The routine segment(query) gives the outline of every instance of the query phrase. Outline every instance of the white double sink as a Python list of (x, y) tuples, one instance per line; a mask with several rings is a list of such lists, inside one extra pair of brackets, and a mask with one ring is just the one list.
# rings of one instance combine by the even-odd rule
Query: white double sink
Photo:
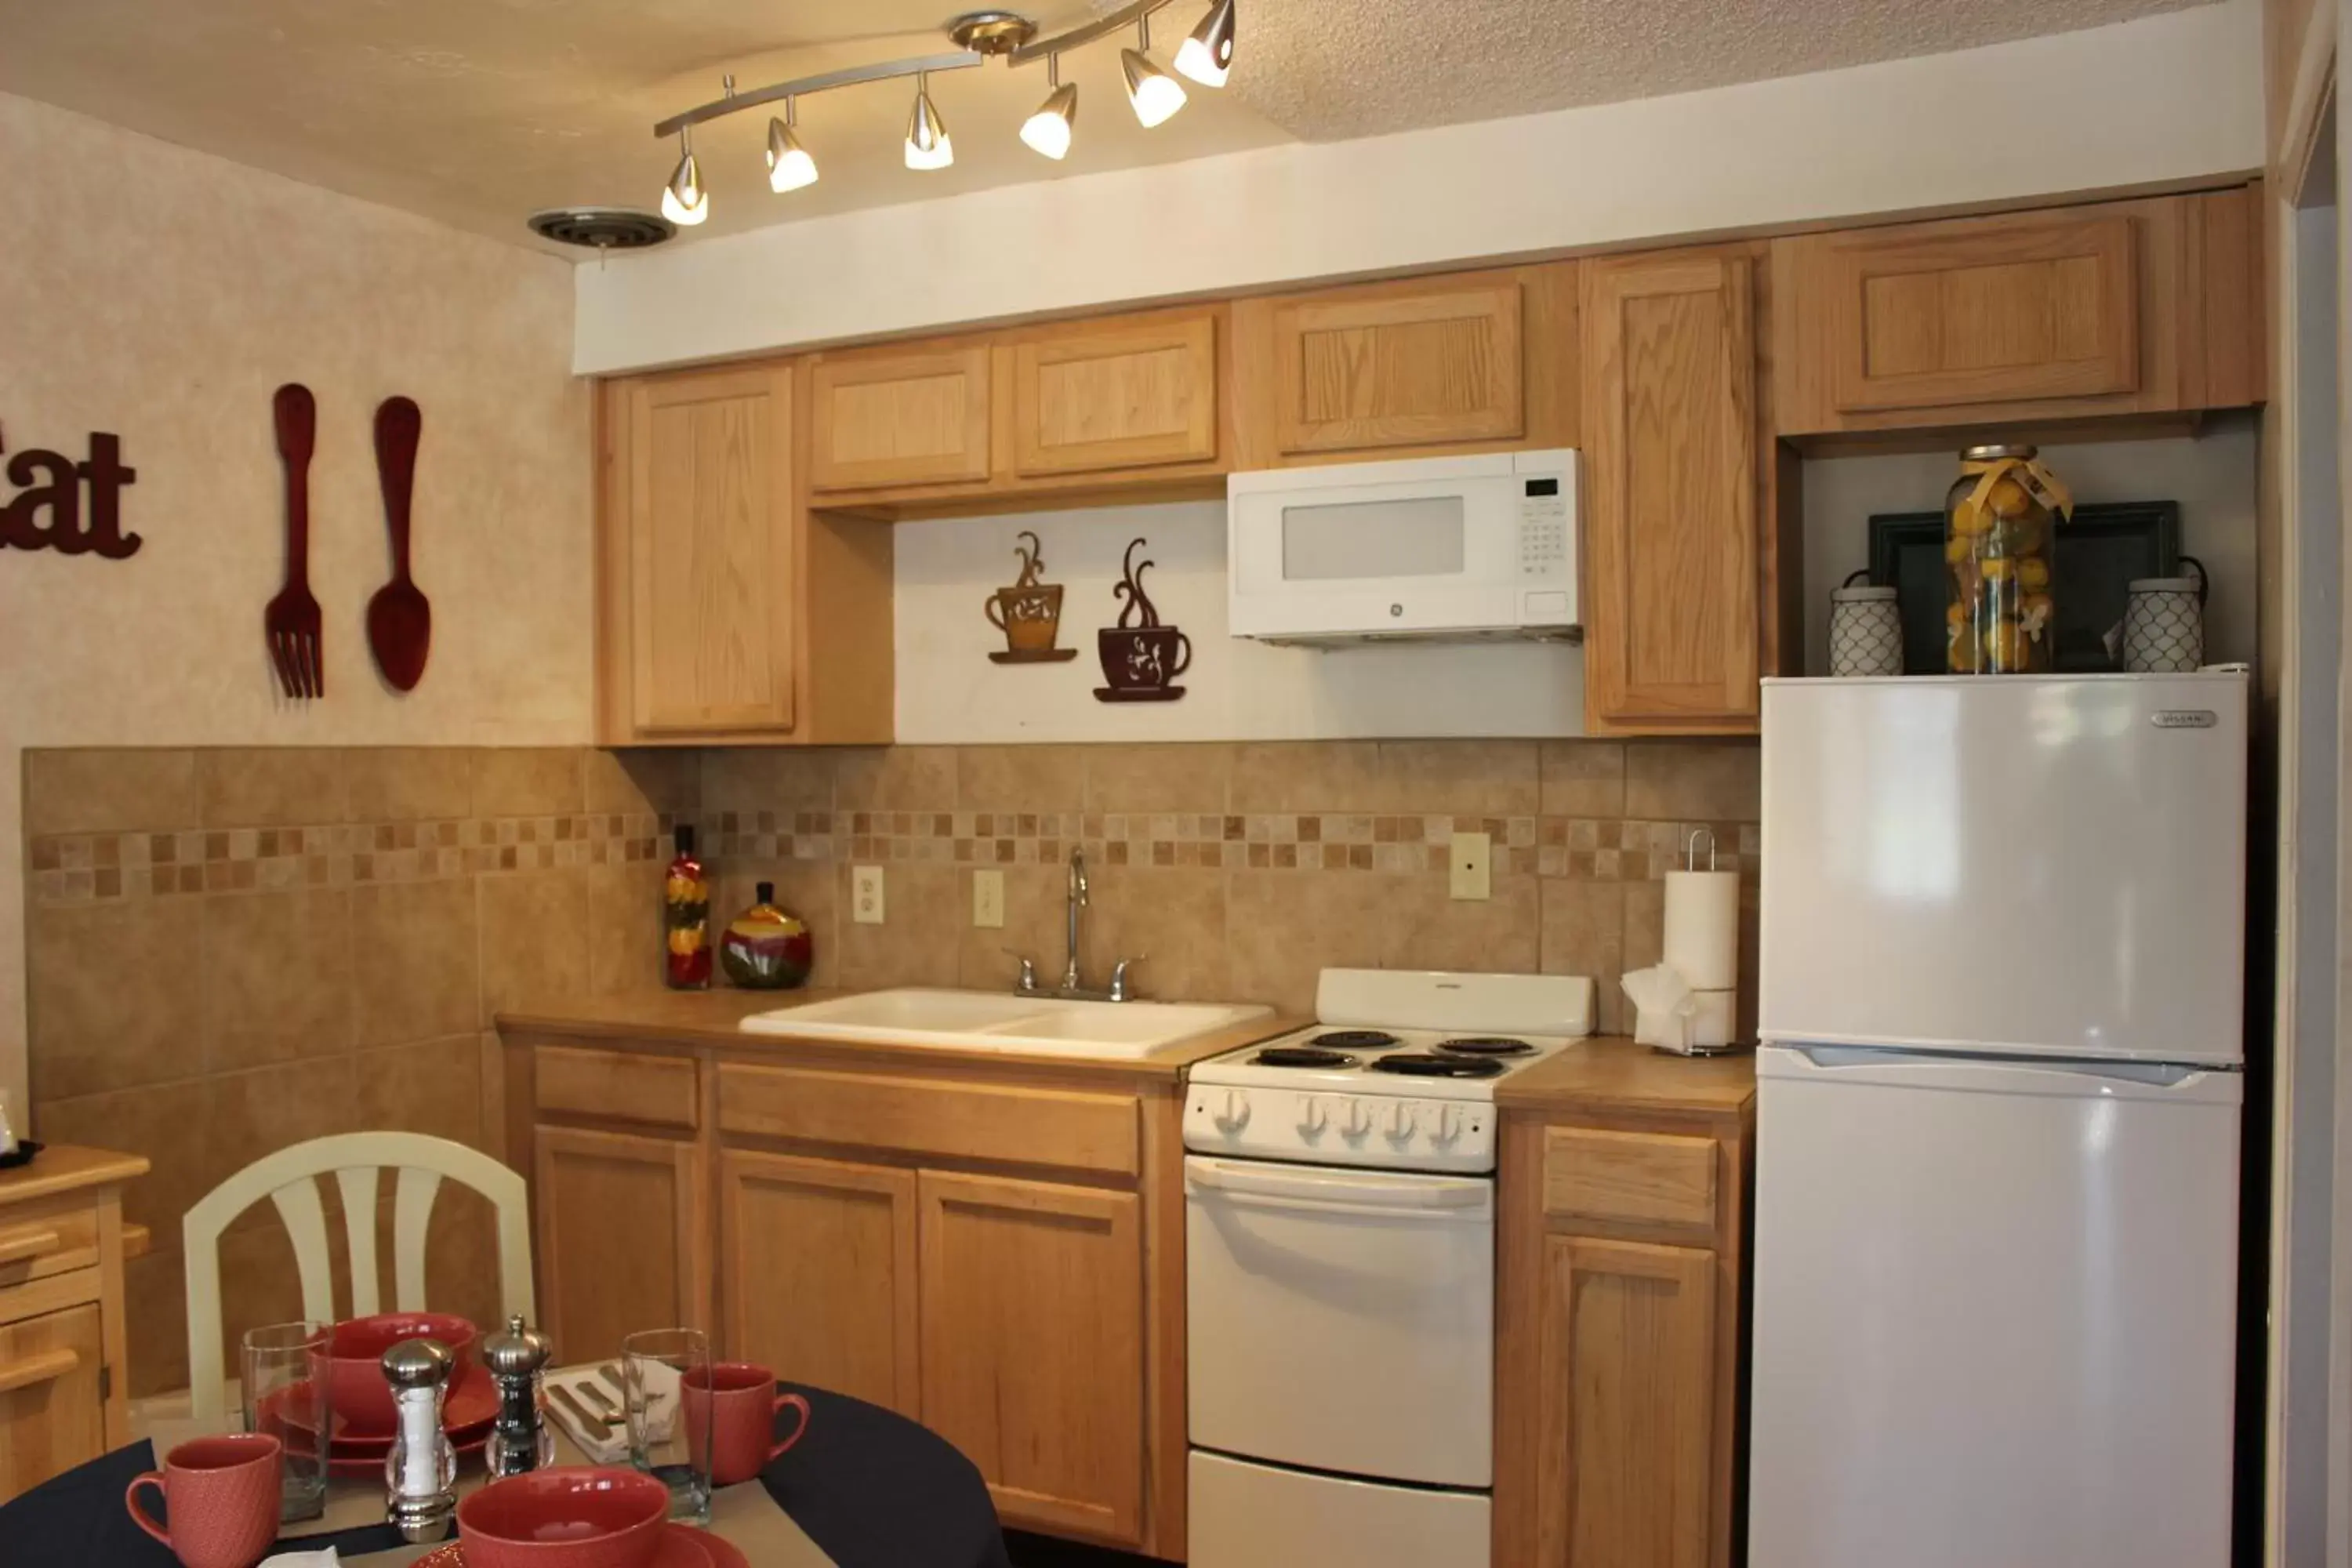
[(741, 1020), (742, 1031), (809, 1039), (908, 1045), (968, 1051), (1031, 1053), (1112, 1059), (1142, 1059), (1272, 1013), (1267, 1006), (1128, 1002), (1111, 1003), (945, 989), (898, 988), (753, 1015)]

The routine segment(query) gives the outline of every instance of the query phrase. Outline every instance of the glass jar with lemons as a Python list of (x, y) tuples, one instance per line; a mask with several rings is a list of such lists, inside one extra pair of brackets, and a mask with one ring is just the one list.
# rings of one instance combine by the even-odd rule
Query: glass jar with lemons
[(2071, 496), (2041, 462), (2032, 446), (1992, 444), (1969, 447), (1961, 453), (1962, 472), (1947, 497), (1948, 668), (1954, 673), (2003, 674), (2050, 670), (2056, 635), (2052, 528), (2072, 510)]

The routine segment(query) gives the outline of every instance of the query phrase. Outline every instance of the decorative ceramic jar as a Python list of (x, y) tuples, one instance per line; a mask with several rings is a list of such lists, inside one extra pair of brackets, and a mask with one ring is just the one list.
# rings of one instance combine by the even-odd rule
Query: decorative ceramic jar
[(1857, 583), (1869, 574), (1857, 570), (1832, 594), (1829, 637), (1830, 675), (1841, 678), (1897, 676), (1903, 674), (1903, 637), (1896, 588)]
[(763, 881), (756, 885), (756, 903), (733, 919), (722, 933), (719, 959), (729, 980), (737, 986), (754, 989), (795, 988), (806, 983), (813, 963), (813, 938), (808, 927), (797, 916), (775, 906), (773, 883)]
[(2051, 528), (2073, 509), (2070, 494), (2039, 460), (2033, 446), (1993, 445), (1969, 447), (1961, 455), (1962, 472), (1947, 497), (1948, 668), (1956, 673), (2008, 674), (2052, 669), (2056, 631)]
[(2195, 568), (2195, 576), (2135, 579), (2128, 583), (2122, 643), (2122, 668), (2135, 673), (2194, 672), (2204, 660), (2203, 611), (2209, 587), (2204, 568), (2194, 557), (2181, 556), (2180, 565)]
[(665, 981), (672, 989), (705, 989), (711, 984), (712, 962), (709, 941), (709, 886), (706, 867), (696, 853), (693, 826), (681, 824), (673, 831), (677, 855), (666, 871), (664, 889), (665, 920)]

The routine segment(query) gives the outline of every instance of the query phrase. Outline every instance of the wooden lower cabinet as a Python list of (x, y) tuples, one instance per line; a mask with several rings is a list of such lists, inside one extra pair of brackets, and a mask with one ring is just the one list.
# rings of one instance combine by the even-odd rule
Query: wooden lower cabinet
[(108, 1452), (100, 1307), (93, 1301), (0, 1327), (0, 1500)]
[(924, 1171), (919, 1176), (923, 1420), (972, 1459), (986, 1478), (1005, 1523), (1077, 1532), (1118, 1543), (1141, 1540), (1144, 1423), (1143, 1270), (1139, 1198), (1133, 1194), (1038, 1182)]
[(720, 1249), (725, 1259), (725, 1318), (730, 1355), (771, 1366), (784, 1379), (804, 1382), (919, 1417), (918, 1300), (918, 1177), (908, 1169), (726, 1148), (719, 1155)]
[(708, 1326), (710, 1317), (707, 1176), (702, 1147), (693, 1141), (541, 1123), (534, 1129), (533, 1188), (538, 1300), (542, 1324), (565, 1363), (611, 1358), (629, 1332), (656, 1327)]

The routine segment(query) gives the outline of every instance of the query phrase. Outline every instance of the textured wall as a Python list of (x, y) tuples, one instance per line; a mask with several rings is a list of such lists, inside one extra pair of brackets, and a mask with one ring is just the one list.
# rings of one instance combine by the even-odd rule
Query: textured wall
[[(588, 395), (568, 374), (572, 300), (563, 264), (135, 135), (21, 99), (0, 95), (0, 189), (11, 192), (9, 237), (0, 272), (0, 435), (11, 456), (34, 447), (80, 456), (88, 431), (114, 431), (138, 479), (123, 494), (124, 524), (146, 541), (129, 560), (0, 551), (0, 1088), (23, 1103), (20, 750), (32, 745), (583, 742), (590, 733)], [(281, 475), (271, 425), (271, 390), (292, 379), (314, 389), (321, 421), (312, 476), (312, 588), (324, 608), (328, 699), (297, 710), (275, 700), (258, 623), (282, 573)], [(381, 686), (363, 647), (363, 605), (389, 570), (370, 431), (374, 405), (394, 392), (415, 397), (425, 416), (416, 491), (416, 576), (435, 604), (433, 660), (418, 690), (402, 698)]]

